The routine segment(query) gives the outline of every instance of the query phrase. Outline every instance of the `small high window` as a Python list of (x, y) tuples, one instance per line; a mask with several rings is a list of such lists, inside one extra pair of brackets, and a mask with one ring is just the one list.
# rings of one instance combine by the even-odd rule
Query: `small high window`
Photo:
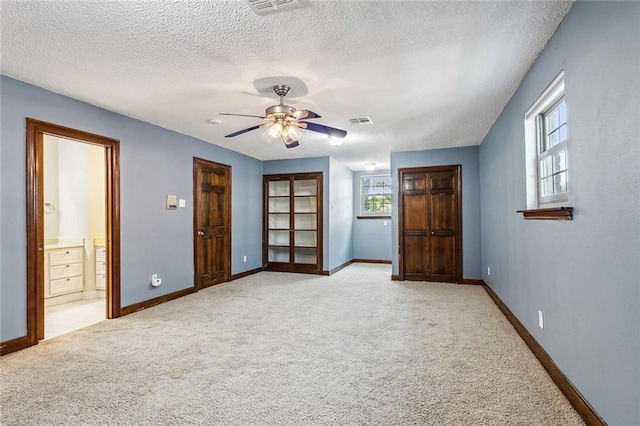
[(562, 72), (534, 103), (525, 116), (525, 130), (527, 177), (527, 208), (539, 208), (561, 204), (568, 201), (569, 181), (567, 108), (564, 95), (564, 75)]
[(365, 176), (361, 177), (361, 196), (360, 211), (362, 216), (391, 216), (392, 198), (391, 176), (387, 175), (377, 175), (375, 176)]

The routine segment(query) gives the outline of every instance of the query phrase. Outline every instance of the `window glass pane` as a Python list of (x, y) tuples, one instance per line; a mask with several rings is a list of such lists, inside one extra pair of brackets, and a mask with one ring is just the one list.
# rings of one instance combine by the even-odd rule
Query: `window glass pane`
[(268, 205), (268, 209), (269, 213), (282, 213), (289, 212), (289, 198), (269, 198)]
[(560, 142), (560, 133), (557, 129), (548, 135), (547, 142), (547, 149), (548, 149), (556, 145)]
[(559, 123), (558, 110), (555, 110), (547, 115), (546, 120), (547, 118), (546, 128), (548, 133), (552, 132), (553, 131), (559, 127)]
[(289, 181), (269, 181), (269, 196), (289, 196)]
[(541, 189), (540, 187), (541, 196), (546, 196), (553, 195), (553, 176), (549, 177), (548, 177), (541, 180)]
[(295, 197), (294, 202), (294, 212), (299, 213), (305, 213), (316, 212), (317, 202), (317, 197)]
[(363, 198), (364, 202), (363, 207), (363, 211), (373, 213), (382, 213), (391, 212), (391, 195), (367, 195)]
[(553, 176), (553, 188), (554, 194), (564, 193), (567, 192), (568, 188), (567, 181), (567, 172), (565, 171)]
[(552, 174), (552, 170), (551, 157), (547, 157), (540, 161), (540, 171), (539, 169), (540, 178), (544, 178), (549, 176)]
[(566, 149), (563, 149), (558, 152), (552, 155), (553, 173), (557, 173), (561, 171), (563, 171), (567, 169), (566, 153)]
[(294, 243), (296, 247), (316, 247), (317, 245), (316, 231), (294, 231)]
[(371, 176), (362, 178), (361, 211), (364, 214), (389, 214), (391, 211), (391, 176)]
[(298, 196), (311, 195), (316, 195), (316, 180), (294, 180), (294, 195)]
[(566, 106), (564, 100), (560, 103), (560, 104), (558, 108), (559, 124), (561, 124), (559, 125), (566, 124), (567, 119), (566, 116)]
[(364, 194), (379, 194), (390, 193), (391, 186), (389, 177), (377, 177), (375, 178), (368, 178), (364, 179)]
[(289, 214), (274, 214), (270, 213), (268, 217), (269, 229), (289, 229)]
[(562, 125), (559, 130), (560, 134), (560, 140), (561, 142), (567, 140), (567, 128), (566, 124), (564, 125)]
[(317, 264), (317, 248), (304, 248), (296, 247), (294, 250), (294, 262), (304, 264)]

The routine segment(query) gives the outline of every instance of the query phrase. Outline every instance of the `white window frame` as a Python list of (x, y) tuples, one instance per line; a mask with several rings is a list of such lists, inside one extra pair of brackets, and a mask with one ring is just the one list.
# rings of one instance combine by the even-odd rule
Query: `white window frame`
[[(391, 217), (391, 211), (385, 212), (370, 212), (364, 211), (364, 196), (365, 198), (364, 189), (364, 184), (366, 179), (377, 178), (383, 177), (391, 179), (390, 174), (386, 174), (381, 174), (364, 175), (360, 177), (360, 216), (373, 217)], [(392, 182), (390, 182), (389, 190), (388, 194), (392, 196)], [(388, 204), (392, 208), (392, 202)]]
[[(540, 187), (541, 183), (539, 167), (540, 160), (563, 149), (567, 148), (567, 165), (569, 154), (569, 137), (564, 141), (557, 144), (541, 153), (541, 141), (543, 129), (539, 123), (540, 117), (552, 109), (564, 98), (565, 92), (564, 72), (561, 72), (543, 92), (528, 110), (525, 115), (525, 149), (526, 171), (526, 193), (527, 209), (564, 206), (568, 203), (570, 187), (566, 192), (545, 196), (541, 195)], [(570, 170), (567, 166), (567, 181), (569, 181)]]

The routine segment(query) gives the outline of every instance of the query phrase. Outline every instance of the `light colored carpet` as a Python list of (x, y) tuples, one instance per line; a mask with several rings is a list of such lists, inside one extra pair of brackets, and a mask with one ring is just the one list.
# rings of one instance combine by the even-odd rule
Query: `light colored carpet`
[(116, 320), (106, 321), (47, 341), (0, 359), (2, 425), (96, 424), (105, 425), (163, 424), (280, 425), (291, 424), (376, 425), (569, 425), (584, 424), (482, 288), (477, 286), (389, 281), (390, 265), (354, 264), (329, 277), (265, 272), (227, 283)]

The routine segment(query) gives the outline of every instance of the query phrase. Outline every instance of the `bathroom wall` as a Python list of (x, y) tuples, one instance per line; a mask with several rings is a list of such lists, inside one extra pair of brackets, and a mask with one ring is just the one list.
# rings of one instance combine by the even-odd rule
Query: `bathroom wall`
[(50, 240), (57, 239), (59, 234), (59, 228), (58, 223), (59, 219), (58, 178), (58, 139), (49, 135), (45, 135), (44, 151), (43, 156), (45, 165), (43, 181), (44, 187), (45, 214), (44, 217), (44, 232), (45, 240)]
[(45, 213), (45, 241), (52, 243), (73, 240), (83, 240), (85, 252), (84, 259), (84, 298), (95, 298), (95, 252), (94, 239), (105, 237), (105, 148), (49, 135), (44, 135), (44, 173), (45, 203), (49, 203), (56, 208), (53, 213)]
[[(89, 213), (88, 209), (89, 201), (89, 194), (88, 177), (89, 173), (88, 152), (88, 145), (67, 139), (57, 138), (58, 150), (58, 204), (57, 208), (58, 214), (58, 239), (75, 239), (82, 238), (86, 241), (89, 236)], [(50, 137), (45, 136), (45, 145)]]

